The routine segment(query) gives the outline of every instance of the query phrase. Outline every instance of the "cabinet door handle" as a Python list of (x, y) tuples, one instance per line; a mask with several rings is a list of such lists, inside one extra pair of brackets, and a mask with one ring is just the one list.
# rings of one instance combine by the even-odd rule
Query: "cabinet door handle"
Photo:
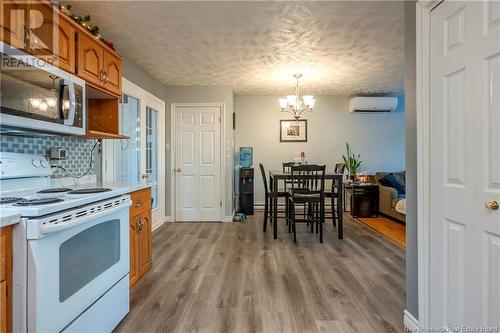
[(101, 70), (99, 74), (99, 79), (101, 84), (103, 84), (104, 78), (103, 80), (104, 72)]
[(108, 77), (107, 72), (104, 72), (103, 76), (104, 84), (105, 85), (106, 85), (108, 81)]
[(142, 201), (138, 201), (135, 205), (136, 208), (140, 208), (142, 205)]
[(143, 232), (142, 231), (144, 224), (142, 221), (142, 219), (139, 219), (139, 229), (138, 227), (139, 232)]

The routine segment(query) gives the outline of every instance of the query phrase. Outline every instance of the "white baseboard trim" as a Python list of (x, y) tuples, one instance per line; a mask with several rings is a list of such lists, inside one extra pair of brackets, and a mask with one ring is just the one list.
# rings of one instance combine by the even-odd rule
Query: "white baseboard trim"
[(225, 216), (223, 217), (221, 222), (225, 223), (229, 222), (233, 222), (233, 216)]
[(171, 216), (165, 216), (162, 222), (152, 226), (152, 231), (154, 231), (164, 224), (164, 223), (173, 221)]
[(419, 324), (417, 319), (410, 313), (406, 310), (404, 310), (404, 325), (407, 330), (411, 332), (418, 332), (419, 330)]

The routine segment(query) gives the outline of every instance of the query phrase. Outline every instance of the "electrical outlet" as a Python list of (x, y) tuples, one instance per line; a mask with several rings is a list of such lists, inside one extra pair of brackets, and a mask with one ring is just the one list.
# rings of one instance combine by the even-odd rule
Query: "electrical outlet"
[(50, 151), (50, 159), (62, 160), (67, 158), (66, 151), (66, 149), (60, 148), (51, 148)]

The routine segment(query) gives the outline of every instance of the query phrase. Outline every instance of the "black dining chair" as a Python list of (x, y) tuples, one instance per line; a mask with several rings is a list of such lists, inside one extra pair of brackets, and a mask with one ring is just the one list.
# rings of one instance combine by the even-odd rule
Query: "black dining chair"
[[(273, 205), (272, 202), (273, 197), (274, 194), (270, 191), (268, 186), (266, 173), (263, 164), (259, 162), (259, 166), (263, 181), (264, 185), (265, 196), (264, 211), (263, 232), (266, 232), (268, 218), (272, 222), (273, 211), (272, 210)], [(277, 198), (283, 197), (286, 198), (290, 193), (284, 189), (278, 189)], [(285, 210), (277, 210), (277, 214), (281, 213), (285, 213), (289, 210), (285, 206)], [(286, 217), (285, 215), (279, 216), (277, 217)], [(288, 204), (286, 201), (286, 205)]]
[[(331, 185), (331, 189), (326, 191), (325, 192), (325, 219), (330, 218), (332, 219), (333, 227), (335, 228), (337, 224), (336, 222), (339, 218), (338, 214), (343, 213), (336, 210), (336, 200), (338, 200), (339, 195), (339, 191), (343, 191), (341, 190), (339, 180), (334, 180)], [(345, 163), (336, 163), (333, 171), (337, 174), (344, 174), (346, 167)]]
[[(294, 242), (296, 242), (296, 223), (305, 223), (310, 224), (311, 232), (314, 232), (314, 226), (316, 226), (316, 232), (319, 233), (320, 242), (323, 242), (324, 206), (325, 171), (327, 166), (311, 165), (297, 165), (291, 167), (291, 184), (292, 188), (289, 191), (289, 196), (287, 197), (288, 205), (288, 210), (287, 217), (289, 228), (289, 232), (293, 230), (294, 238)], [(305, 217), (299, 218), (296, 213), (295, 208), (297, 204), (304, 204), (308, 207)]]
[[(294, 162), (283, 162), (282, 165), (282, 169), (283, 173), (290, 173), (291, 171), (291, 167), (297, 164)], [(285, 189), (287, 189), (291, 188), (291, 180), (289, 179), (285, 180), (284, 181)]]

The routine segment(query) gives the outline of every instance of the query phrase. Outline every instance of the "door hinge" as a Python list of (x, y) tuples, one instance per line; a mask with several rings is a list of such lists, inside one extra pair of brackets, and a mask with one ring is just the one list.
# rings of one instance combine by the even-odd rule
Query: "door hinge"
[(220, 207), (222, 207), (222, 201), (220, 201)]
[(219, 123), (221, 123), (221, 117), (219, 117)]

